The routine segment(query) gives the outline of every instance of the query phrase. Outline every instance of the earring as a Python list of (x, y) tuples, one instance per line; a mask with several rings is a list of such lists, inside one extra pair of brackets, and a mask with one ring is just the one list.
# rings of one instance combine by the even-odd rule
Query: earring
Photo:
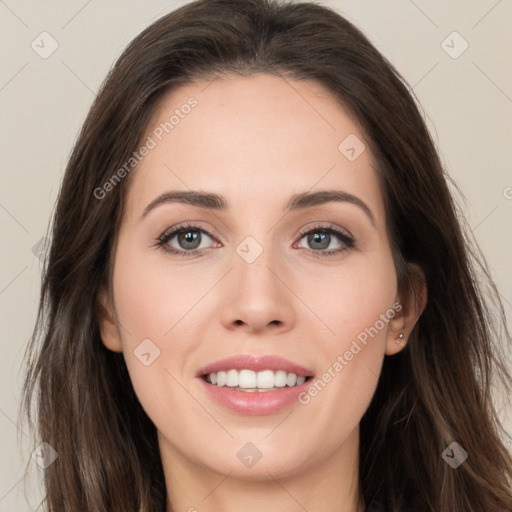
[(402, 333), (400, 333), (397, 340), (394, 341), (398, 344), (402, 344), (401, 343), (404, 339), (404, 334)]

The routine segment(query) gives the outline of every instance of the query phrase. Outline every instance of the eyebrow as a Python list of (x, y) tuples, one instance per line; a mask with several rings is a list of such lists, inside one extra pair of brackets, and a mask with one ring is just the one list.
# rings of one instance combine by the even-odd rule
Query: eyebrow
[[(346, 192), (338, 190), (325, 190), (314, 192), (305, 192), (293, 195), (289, 200), (285, 208), (285, 213), (296, 211), (332, 202), (343, 202), (352, 204), (360, 208), (369, 218), (374, 226), (375, 224), (375, 219), (369, 207), (358, 197)], [(153, 200), (144, 210), (142, 214), (141, 221), (150, 211), (163, 204), (174, 203), (179, 203), (192, 205), (197, 207), (209, 209), (217, 211), (228, 211), (228, 201), (222, 196), (214, 193), (195, 191), (170, 191), (162, 194)]]

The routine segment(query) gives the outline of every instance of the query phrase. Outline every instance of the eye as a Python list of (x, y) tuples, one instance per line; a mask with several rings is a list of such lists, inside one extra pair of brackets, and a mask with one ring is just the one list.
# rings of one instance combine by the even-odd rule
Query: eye
[[(306, 250), (309, 254), (315, 257), (326, 257), (339, 254), (355, 246), (355, 241), (353, 237), (346, 232), (338, 228), (331, 225), (318, 225), (300, 233), (300, 241), (306, 238), (306, 243), (312, 248)], [(332, 242), (337, 242), (338, 246), (327, 250)]]
[[(173, 254), (187, 256), (194, 255), (204, 251), (207, 247), (200, 247), (205, 238), (212, 240), (211, 236), (203, 229), (198, 226), (190, 224), (189, 224), (176, 227), (162, 234), (159, 238), (156, 245), (161, 247), (165, 251)], [(174, 245), (170, 243), (174, 241)]]
[[(332, 225), (318, 225), (300, 232), (299, 244), (304, 238), (311, 249), (306, 248), (298, 246), (314, 257), (327, 257), (339, 254), (351, 248), (355, 247), (355, 241), (353, 237), (346, 232)], [(210, 234), (199, 226), (191, 224), (188, 224), (175, 227), (163, 233), (158, 239), (155, 245), (161, 247), (165, 252), (182, 256), (191, 256), (199, 254), (211, 248), (211, 243), (201, 247), (202, 243), (207, 239), (213, 240)], [(338, 246), (327, 250), (333, 242)]]

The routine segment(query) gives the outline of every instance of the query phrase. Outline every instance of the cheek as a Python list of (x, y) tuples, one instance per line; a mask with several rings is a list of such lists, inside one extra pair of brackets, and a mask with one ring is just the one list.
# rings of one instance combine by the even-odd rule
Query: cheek
[(361, 259), (358, 264), (339, 272), (333, 272), (330, 280), (324, 280), (325, 285), (321, 294), (316, 288), (315, 293), (308, 295), (312, 310), (321, 312), (321, 318), (326, 328), (322, 336), (316, 338), (315, 352), (322, 363), (321, 374), (317, 376), (317, 383), (309, 388), (308, 393), (301, 398), (301, 403), (312, 408), (311, 413), (320, 423), (342, 425), (349, 429), (355, 427), (369, 404), (376, 388), (385, 350), (386, 339), (389, 322), (396, 316), (396, 276), (391, 256), (380, 257), (378, 264), (374, 261)]
[(179, 384), (191, 376), (191, 361), (200, 344), (205, 331), (203, 324), (208, 313), (205, 308), (208, 301), (203, 299), (219, 279), (207, 268), (198, 266), (178, 268), (176, 264), (167, 265), (162, 257), (155, 254), (146, 254), (130, 240), (120, 239), (113, 276), (116, 311), (122, 334), (123, 353), (133, 386), (140, 403), (155, 423), (159, 424), (159, 419), (166, 418), (164, 423), (179, 421), (168, 411), (188, 409), (190, 405)]
[[(170, 266), (162, 265), (162, 259), (141, 252), (140, 247), (130, 251), (128, 245), (123, 248), (120, 243), (119, 252), (120, 256), (116, 261), (114, 272), (114, 298), (119, 318), (125, 328), (124, 341), (128, 345), (139, 342), (146, 338), (158, 340), (160, 344), (169, 343), (187, 320), (194, 315), (194, 310), (201, 298), (212, 286), (212, 277), (195, 267), (194, 271), (184, 269), (180, 271)], [(121, 256), (127, 253), (131, 256)]]
[(316, 280), (317, 286), (312, 286), (315, 281), (314, 277), (308, 287), (308, 303), (313, 311), (317, 311), (326, 328), (324, 337), (324, 352), (333, 354), (348, 350), (353, 340), (358, 340), (363, 343), (375, 339), (375, 346), (385, 337), (389, 321), (396, 315), (392, 307), (395, 302), (397, 290), (395, 268), (390, 254), (381, 254), (379, 258), (360, 258), (354, 264), (338, 270), (333, 269), (327, 276), (323, 276), (321, 289), (318, 285), (320, 281)]

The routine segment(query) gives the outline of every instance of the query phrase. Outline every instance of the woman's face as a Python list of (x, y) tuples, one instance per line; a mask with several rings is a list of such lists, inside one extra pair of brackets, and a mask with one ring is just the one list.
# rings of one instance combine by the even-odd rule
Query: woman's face
[(387, 232), (383, 201), (368, 145), (359, 127), (328, 91), (314, 82), (292, 80), (268, 75), (229, 77), (184, 86), (162, 99), (149, 124), (127, 194), (125, 214), (119, 234), (113, 273), (114, 324), (105, 316), (101, 321), (102, 338), (107, 348), (123, 352), (138, 400), (158, 429), (162, 457), (183, 465), (254, 479), (288, 475), (355, 457), (358, 449), (358, 425), (374, 394), (384, 356), (401, 350), (396, 338), (404, 326), (397, 295), (397, 282)]

